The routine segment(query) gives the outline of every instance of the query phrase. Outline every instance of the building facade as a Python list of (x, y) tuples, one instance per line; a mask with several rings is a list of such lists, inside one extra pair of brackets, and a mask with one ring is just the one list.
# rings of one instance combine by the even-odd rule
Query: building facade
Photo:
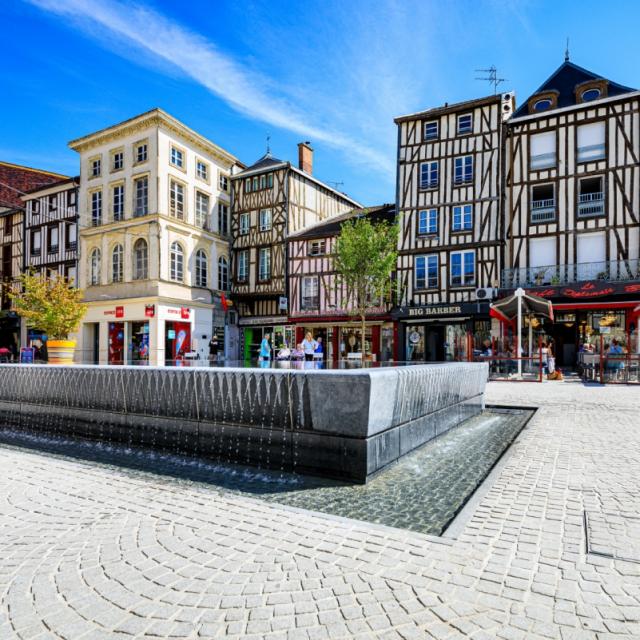
[(640, 92), (597, 75), (566, 60), (514, 114), (508, 124), (505, 171), (506, 203), (505, 224), (506, 260), (502, 277), (503, 294), (508, 294), (518, 287), (551, 300), (555, 310), (555, 323), (547, 322), (536, 330), (554, 341), (558, 366), (573, 367), (580, 345), (590, 341), (598, 348), (601, 334), (606, 344), (615, 337), (633, 351), (638, 351), (637, 331), (640, 307)]
[(397, 358), (401, 360), (422, 361), (438, 361), (464, 358), (469, 348), (467, 336), (472, 333), (478, 341), (490, 334), (489, 300), (499, 285), (503, 248), (502, 208), (503, 204), (503, 153), (506, 130), (505, 122), (512, 113), (515, 105), (514, 93), (503, 94), (436, 108), (396, 118), (398, 130), (398, 155), (396, 204), (400, 221), (399, 254), (397, 275), (399, 307), (393, 311), (398, 324)]
[(291, 346), (295, 338), (293, 327), (288, 321), (289, 302), (288, 281), (287, 239), (290, 234), (359, 206), (357, 202), (313, 177), (313, 151), (308, 143), (299, 143), (299, 166), (275, 158), (269, 152), (253, 165), (232, 176), (233, 192), (231, 233), (234, 258), (232, 287), (234, 304), (237, 308), (241, 333), (239, 358), (246, 360), (256, 357), (264, 333), (273, 334), (273, 344), (277, 347), (285, 343)]
[(9, 292), (18, 290), (19, 285), (18, 281), (24, 267), (24, 231), (25, 215), (22, 197), (30, 190), (54, 183), (67, 178), (63, 175), (4, 162), (0, 163), (0, 349), (7, 349), (14, 360), (18, 358), (21, 347), (28, 346), (26, 325), (13, 310)]
[[(356, 217), (365, 215), (374, 223), (383, 221), (395, 223), (395, 205), (389, 204), (364, 209), (357, 209), (328, 219), (289, 236), (288, 243), (290, 321), (295, 331), (295, 343), (299, 344), (308, 330), (316, 339), (322, 338), (325, 359), (334, 362), (342, 359), (361, 358), (363, 343), (361, 321), (350, 312), (352, 308), (345, 287), (340, 284), (334, 265), (336, 242), (343, 223)], [(378, 307), (372, 306), (367, 316), (364, 340), (366, 351), (379, 361), (388, 361), (394, 359), (394, 330), (390, 315), (391, 301), (382, 301)]]
[(235, 157), (160, 109), (154, 109), (124, 122), (72, 141), (69, 146), (80, 154), (79, 223), (80, 258), (78, 279), (89, 307), (79, 335), (78, 358), (85, 362), (150, 364), (157, 365), (179, 363), (186, 358), (208, 358), (208, 343), (214, 331), (224, 340), (225, 317), (221, 303), (221, 294), (229, 288), (230, 177), (235, 168), (243, 167)]

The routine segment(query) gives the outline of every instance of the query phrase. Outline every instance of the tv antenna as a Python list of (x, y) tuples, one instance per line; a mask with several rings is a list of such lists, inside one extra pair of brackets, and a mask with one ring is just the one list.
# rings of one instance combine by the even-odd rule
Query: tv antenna
[(476, 69), (475, 72), (486, 74), (486, 76), (482, 77), (476, 77), (475, 80), (485, 81), (489, 82), (493, 87), (495, 96), (497, 93), (497, 89), (499, 84), (507, 80), (504, 78), (499, 78), (498, 75), (497, 68), (493, 65), (486, 69)]
[(267, 155), (271, 153), (270, 143), (271, 139), (271, 136), (269, 132), (266, 137), (266, 151)]
[(327, 181), (327, 185), (328, 184), (334, 188), (334, 190), (338, 191), (342, 190), (338, 187), (344, 187), (344, 182), (342, 181)]

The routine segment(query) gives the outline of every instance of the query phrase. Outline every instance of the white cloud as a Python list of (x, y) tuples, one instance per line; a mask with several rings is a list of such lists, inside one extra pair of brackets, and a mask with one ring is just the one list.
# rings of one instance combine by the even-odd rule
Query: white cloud
[(317, 121), (323, 125), (312, 124), (309, 110), (301, 109), (284, 87), (277, 85), (275, 79), (262, 76), (220, 50), (216, 45), (199, 34), (171, 21), (152, 9), (143, 5), (126, 5), (118, 0), (26, 0), (41, 9), (72, 19), (87, 35), (101, 39), (111, 39), (126, 45), (125, 55), (133, 62), (142, 62), (138, 53), (143, 52), (155, 60), (170, 64), (223, 100), (236, 110), (250, 117), (338, 149), (355, 162), (372, 168), (392, 183), (395, 178), (395, 159), (385, 144), (382, 149), (363, 142), (344, 132), (342, 127), (327, 125), (318, 113)]

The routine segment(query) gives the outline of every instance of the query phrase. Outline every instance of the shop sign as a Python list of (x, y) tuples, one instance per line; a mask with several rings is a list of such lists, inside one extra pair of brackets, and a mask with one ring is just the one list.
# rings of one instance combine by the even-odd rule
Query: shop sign
[(190, 316), (190, 310), (189, 308), (181, 307), (180, 312), (181, 319), (189, 320)]
[(168, 330), (167, 331), (167, 339), (171, 340), (175, 339), (175, 330), (170, 329)]
[(122, 306), (116, 306), (115, 311), (115, 317), (118, 318), (124, 318), (124, 307)]
[(191, 309), (188, 307), (172, 307), (158, 306), (158, 317), (165, 320), (178, 321), (190, 320), (191, 316)]
[(288, 298), (284, 296), (280, 296), (279, 298), (278, 309), (280, 311), (287, 311), (288, 307)]
[(153, 304), (149, 304), (145, 305), (145, 317), (148, 317), (153, 318), (155, 315), (155, 305)]
[(618, 294), (631, 294), (640, 292), (640, 283), (607, 282), (599, 281), (590, 281), (582, 283), (578, 283), (569, 286), (561, 287), (532, 288), (526, 290), (537, 296), (546, 298), (557, 297), (566, 297), (574, 299), (589, 299)]
[(462, 307), (459, 305), (450, 305), (448, 306), (430, 306), (409, 308), (408, 313), (408, 317), (427, 317), (442, 316), (457, 315), (462, 313)]

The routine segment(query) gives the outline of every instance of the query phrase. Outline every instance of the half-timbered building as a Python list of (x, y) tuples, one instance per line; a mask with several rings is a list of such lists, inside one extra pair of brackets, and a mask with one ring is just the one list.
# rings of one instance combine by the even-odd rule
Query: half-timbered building
[[(363, 209), (356, 209), (308, 227), (289, 236), (288, 243), (290, 321), (295, 328), (295, 341), (298, 345), (309, 331), (316, 339), (320, 338), (324, 344), (323, 355), (329, 361), (361, 357), (363, 342), (361, 323), (358, 317), (352, 315), (352, 305), (344, 285), (339, 282), (334, 263), (336, 244), (342, 225), (347, 221), (365, 215), (374, 223), (384, 221), (395, 222), (395, 207), (392, 203)], [(390, 301), (386, 300), (376, 306), (372, 305), (367, 315), (364, 342), (367, 354), (371, 354), (379, 361), (393, 360), (393, 325), (390, 314)]]
[(506, 200), (505, 217), (506, 261), (501, 284), (506, 294), (519, 286), (553, 301), (556, 321), (538, 329), (554, 339), (557, 363), (561, 366), (573, 366), (579, 346), (604, 334), (607, 343), (614, 337), (636, 350), (640, 287), (639, 256), (640, 242), (640, 92), (612, 81), (580, 67), (567, 60), (517, 109), (508, 123), (509, 133), (506, 145)]
[(8, 349), (14, 359), (18, 357), (20, 348), (27, 345), (27, 329), (25, 324), (13, 309), (9, 293), (17, 291), (19, 286), (19, 278), (24, 266), (23, 242), (24, 238), (24, 204), (21, 197), (29, 190), (58, 182), (67, 176), (50, 172), (5, 162), (0, 162), (0, 348)]
[(298, 166), (278, 159), (269, 152), (245, 170), (232, 176), (232, 218), (231, 231), (234, 260), (232, 284), (233, 300), (237, 307), (242, 334), (240, 358), (247, 359), (254, 358), (264, 333), (273, 334), (273, 343), (276, 347), (286, 343), (290, 345), (294, 339), (292, 326), (287, 322), (289, 307), (287, 249), (287, 236), (309, 226), (360, 206), (358, 202), (324, 183), (313, 176), (313, 152), (309, 142), (298, 144), (299, 157)]
[(506, 93), (417, 112), (394, 119), (398, 128), (397, 207), (400, 223), (398, 271), (398, 306), (393, 315), (399, 321), (398, 354), (399, 359), (437, 361), (459, 358), (468, 345), (467, 335), (469, 331), (480, 339), (490, 333), (489, 301), (499, 284), (503, 245), (501, 224), (503, 143), (506, 129), (504, 122), (512, 114), (515, 103), (513, 93)]

